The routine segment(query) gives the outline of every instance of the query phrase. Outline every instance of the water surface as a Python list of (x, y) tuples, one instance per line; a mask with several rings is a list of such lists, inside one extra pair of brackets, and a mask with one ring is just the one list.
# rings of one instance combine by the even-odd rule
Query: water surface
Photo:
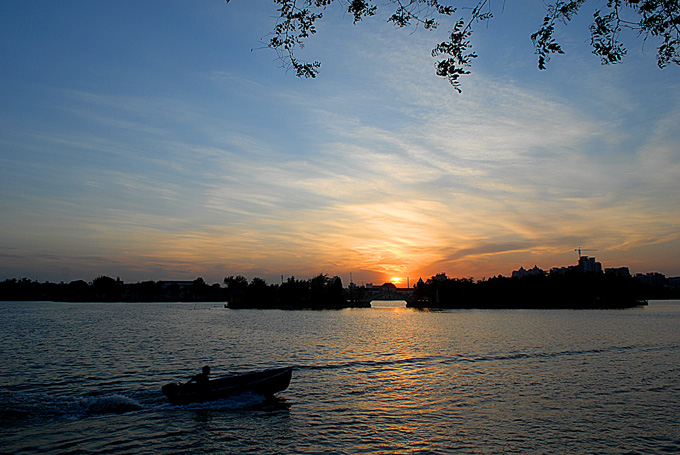
[[(379, 308), (326, 311), (228, 310), (221, 304), (128, 304), (0, 303), (3, 317), (0, 323), (0, 452), (34, 454), (93, 453), (121, 454), (250, 453), (264, 454), (473, 453), (676, 453), (680, 451), (680, 383), (680, 302), (656, 301), (645, 307), (623, 310), (475, 310), (421, 311), (385, 304)], [(257, 396), (243, 396), (201, 405), (172, 406), (159, 394), (162, 384), (191, 377), (208, 363), (216, 374), (293, 365), (295, 369), (289, 389), (268, 400)]]

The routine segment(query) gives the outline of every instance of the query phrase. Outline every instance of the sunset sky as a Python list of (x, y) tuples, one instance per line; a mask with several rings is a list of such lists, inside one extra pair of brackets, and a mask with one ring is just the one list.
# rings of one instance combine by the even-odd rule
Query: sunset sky
[(476, 27), (472, 40), (479, 57), (462, 83), (462, 95), (435, 74), (430, 49), (447, 36), (448, 22), (435, 31), (396, 29), (377, 17), (354, 25), (338, 4), (329, 9), (299, 57), (323, 62), (318, 79), (302, 80), (281, 68), (274, 52), (262, 46), (275, 22), (276, 9), (269, 0), (140, 1), (41, 1), (5, 0), (0, 3), (0, 279), (26, 277), (43, 281), (69, 281), (107, 275), (129, 281), (204, 278), (209, 284), (237, 274), (279, 282), (281, 275), (307, 279), (322, 272), (359, 283), (426, 278), (442, 271), (453, 277), (487, 277), (537, 265), (545, 269), (577, 263), (579, 246), (607, 267), (629, 266), (632, 273), (657, 271), (670, 276), (680, 275), (680, 67), (656, 68), (656, 42), (623, 35), (629, 51), (622, 64), (604, 67), (590, 51), (587, 27), (594, 7), (587, 4), (579, 17), (556, 35), (567, 54), (551, 58), (547, 71), (538, 71), (530, 36), (540, 25), (545, 11), (541, 2), (497, 2), (493, 21)]

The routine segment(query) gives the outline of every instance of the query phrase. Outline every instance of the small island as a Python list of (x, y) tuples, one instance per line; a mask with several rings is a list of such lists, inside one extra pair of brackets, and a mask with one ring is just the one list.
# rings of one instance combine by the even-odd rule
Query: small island
[(425, 281), (419, 280), (414, 287), (413, 298), (406, 306), (413, 308), (438, 308), (517, 309), (605, 309), (628, 308), (647, 304), (649, 299), (680, 298), (680, 289), (666, 285), (665, 278), (654, 280), (656, 274), (640, 275), (633, 278), (627, 267), (607, 269), (603, 271), (600, 263), (593, 258), (579, 255), (578, 265), (567, 267), (555, 267), (548, 273), (536, 267), (528, 270), (521, 268), (513, 273), (512, 277), (497, 276), (475, 282), (472, 278), (449, 278), (444, 274), (439, 274)]
[(229, 297), (228, 308), (236, 309), (249, 308), (265, 309), (269, 308), (282, 309), (332, 309), (355, 308), (370, 308), (370, 302), (362, 301), (351, 296), (351, 286), (348, 290), (344, 288), (340, 277), (330, 277), (324, 274), (320, 274), (308, 280), (298, 280), (294, 277), (290, 277), (279, 285), (267, 285), (264, 280), (257, 278), (250, 283), (242, 276), (224, 278)]
[(648, 297), (654, 294), (634, 278), (569, 272), (563, 275), (540, 275), (521, 278), (496, 277), (475, 282), (470, 279), (453, 279), (438, 275), (424, 282), (420, 281), (416, 284), (413, 301), (406, 304), (410, 308), (449, 308), (506, 309), (601, 309), (628, 308), (647, 304)]

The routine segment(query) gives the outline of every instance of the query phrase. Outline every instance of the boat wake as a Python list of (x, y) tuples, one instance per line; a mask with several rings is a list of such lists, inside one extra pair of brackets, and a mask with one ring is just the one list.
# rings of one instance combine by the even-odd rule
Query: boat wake
[(170, 404), (161, 394), (159, 390), (132, 392), (126, 394), (114, 393), (91, 397), (68, 397), (39, 393), (4, 391), (0, 390), (0, 427), (14, 427), (32, 423), (58, 421), (71, 421), (140, 412), (164, 411), (177, 409), (192, 411), (229, 411), (265, 407), (280, 407), (286, 405), (285, 400), (274, 397), (267, 397), (250, 392), (236, 394), (227, 398), (201, 403), (197, 403), (178, 406)]
[(44, 421), (64, 419), (69, 420), (76, 420), (84, 418), (126, 413), (138, 411), (144, 407), (140, 400), (123, 394), (115, 393), (95, 397), (69, 398), (41, 393), (36, 393), (0, 391), (0, 425), (5, 424), (10, 425), (30, 421)]
[(125, 413), (139, 410), (143, 407), (138, 401), (120, 394), (113, 394), (113, 395), (101, 397), (85, 399), (79, 403), (86, 415), (94, 415), (117, 414)]
[(497, 362), (558, 358), (562, 357), (604, 355), (612, 353), (632, 351), (649, 352), (667, 349), (667, 346), (656, 346), (652, 345), (642, 346), (620, 345), (594, 349), (571, 349), (555, 351), (530, 350), (521, 352), (503, 352), (473, 353), (445, 356), (430, 356), (400, 357), (392, 355), (379, 355), (373, 359), (344, 361), (313, 365), (298, 365), (294, 368), (301, 371), (328, 370), (349, 370), (358, 371), (379, 368), (394, 368), (410, 366), (451, 365)]

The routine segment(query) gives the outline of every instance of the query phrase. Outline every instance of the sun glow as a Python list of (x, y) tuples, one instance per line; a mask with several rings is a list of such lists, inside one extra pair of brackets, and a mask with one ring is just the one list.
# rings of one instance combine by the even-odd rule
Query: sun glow
[(396, 285), (400, 283), (402, 281), (401, 278), (397, 277), (392, 277), (390, 280), (390, 282)]

